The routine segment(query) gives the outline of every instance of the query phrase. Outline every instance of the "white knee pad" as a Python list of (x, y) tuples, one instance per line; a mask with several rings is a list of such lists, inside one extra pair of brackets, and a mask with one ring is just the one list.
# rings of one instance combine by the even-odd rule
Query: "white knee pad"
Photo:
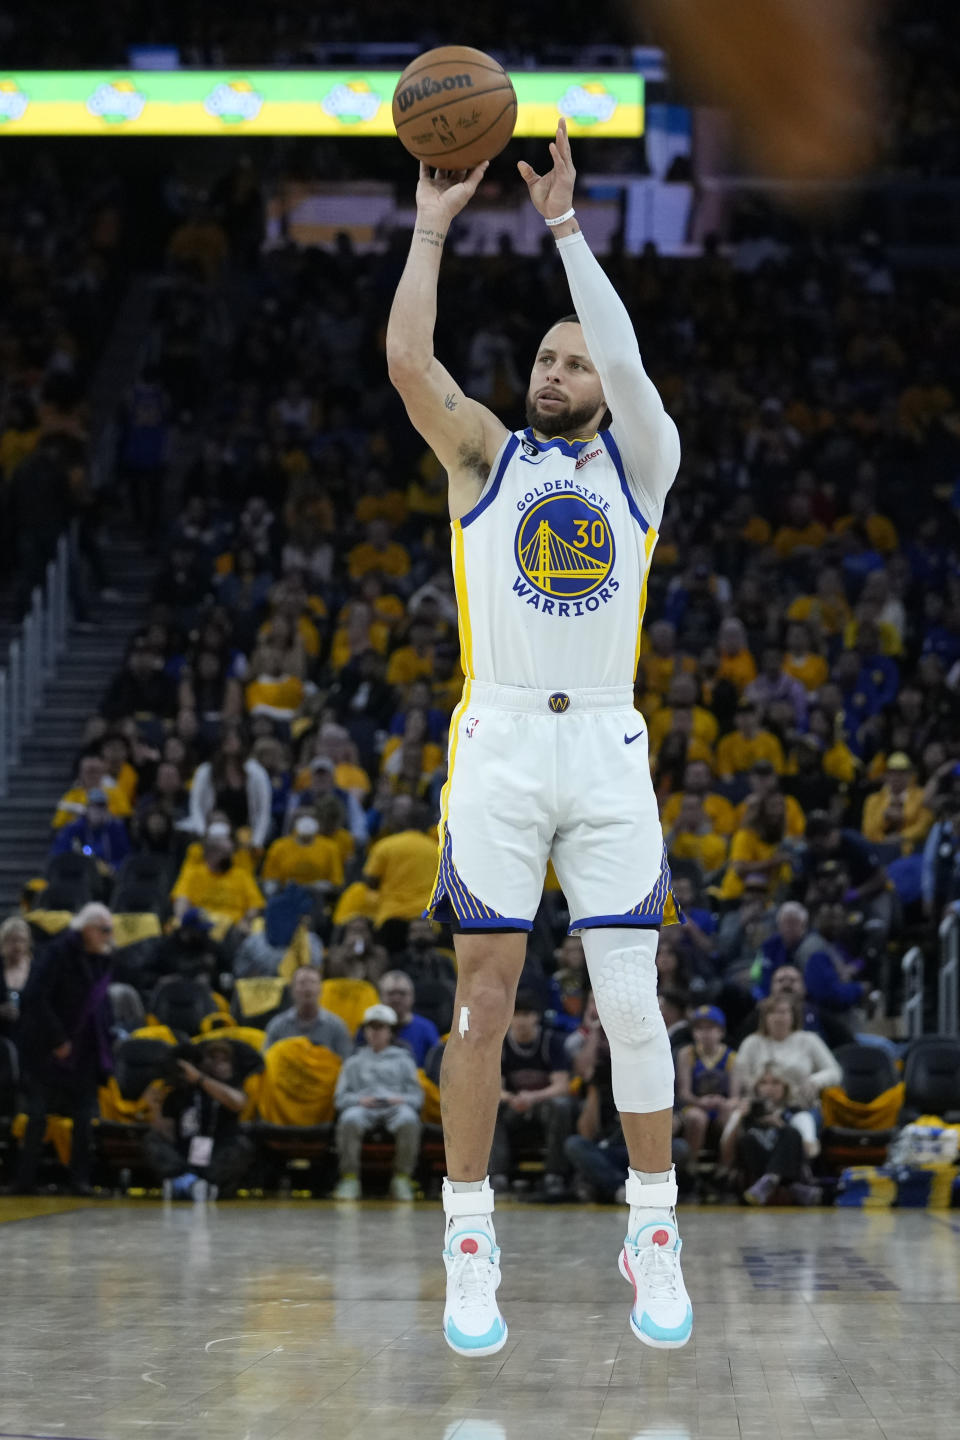
[(674, 1064), (667, 1031), (658, 1005), (656, 962), (658, 932), (645, 928), (586, 929), (580, 932), (599, 1017), (610, 1048), (614, 1099), (619, 1112), (646, 1113), (672, 1108), (674, 1101)]

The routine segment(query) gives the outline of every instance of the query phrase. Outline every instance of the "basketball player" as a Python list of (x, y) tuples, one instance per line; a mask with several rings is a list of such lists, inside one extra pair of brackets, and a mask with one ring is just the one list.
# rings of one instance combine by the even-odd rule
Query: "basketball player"
[(511, 434), (489, 410), (469, 398), (432, 353), (440, 260), (450, 222), (474, 194), (486, 167), (455, 173), (420, 171), (415, 233), (387, 326), (388, 370), (411, 419), (448, 473), (453, 555), (465, 688), (450, 725), (449, 778), (442, 797), (439, 870), (430, 912), (454, 925), (459, 972), (454, 1021), (440, 1076), (448, 1177), (444, 1184), (447, 1342), (458, 1354), (482, 1356), (501, 1350), (508, 1332), (495, 1298), (500, 1276), (488, 1163), (500, 1094), (500, 1052), (550, 857), (572, 911), (571, 931), (581, 933), (597, 1007), (610, 1045), (614, 1090), (631, 1161), (625, 1187), (630, 1210), (619, 1269), (636, 1290), (630, 1325), (639, 1339), (658, 1348), (682, 1346), (692, 1333), (692, 1312), (681, 1274), (671, 1150), (674, 1074), (670, 1046), (657, 1002), (655, 958), (659, 924), (676, 916), (649, 767), (646, 730), (632, 699), (648, 573), (665, 499), (679, 464), (678, 432), (644, 370), (629, 316), (581, 234), (572, 206), (575, 172), (563, 121), (550, 148), (553, 168), (542, 177), (520, 162), (531, 200), (555, 235), (577, 313), (549, 329), (532, 364), (525, 430)]

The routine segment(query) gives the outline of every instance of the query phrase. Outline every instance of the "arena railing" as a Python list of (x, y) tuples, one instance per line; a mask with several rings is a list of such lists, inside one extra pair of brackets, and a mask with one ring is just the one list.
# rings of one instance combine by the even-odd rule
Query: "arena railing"
[(913, 946), (903, 957), (901, 964), (903, 979), (903, 1001), (901, 1013), (902, 1025), (902, 1039), (914, 1040), (922, 1035), (924, 1026), (924, 957), (920, 946)]
[(952, 912), (944, 918), (939, 929), (940, 949), (938, 979), (938, 1034), (947, 1036), (956, 1037), (960, 1031), (960, 1017), (958, 1011), (958, 973), (960, 969), (960, 918)]
[(57, 661), (66, 648), (69, 619), (69, 582), (73, 539), (65, 533), (59, 540), (54, 557), (47, 564), (43, 586), (34, 587), (29, 608), (9, 646), (0, 670), (0, 800), (7, 795), (11, 776), (20, 756), (21, 748), (41, 704), (45, 685), (52, 679)]

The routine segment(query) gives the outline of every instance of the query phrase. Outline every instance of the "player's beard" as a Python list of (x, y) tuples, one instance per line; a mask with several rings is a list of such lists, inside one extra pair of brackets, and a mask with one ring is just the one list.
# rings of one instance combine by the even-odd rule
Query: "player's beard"
[(570, 438), (581, 436), (596, 414), (601, 401), (574, 407), (567, 401), (563, 407), (544, 411), (540, 409), (532, 391), (528, 391), (525, 409), (527, 424), (547, 439), (563, 436)]

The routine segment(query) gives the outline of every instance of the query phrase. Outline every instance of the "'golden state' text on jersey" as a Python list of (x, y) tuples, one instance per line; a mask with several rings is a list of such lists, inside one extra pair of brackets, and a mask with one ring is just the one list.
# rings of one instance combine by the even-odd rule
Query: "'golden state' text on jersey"
[(657, 533), (631, 493), (617, 445), (608, 429), (587, 440), (540, 440), (529, 430), (510, 435), (500, 450), (478, 503), (452, 526), (453, 567), (459, 611), (462, 664), (467, 679), (548, 691), (632, 686), (637, 667), (649, 569)]

